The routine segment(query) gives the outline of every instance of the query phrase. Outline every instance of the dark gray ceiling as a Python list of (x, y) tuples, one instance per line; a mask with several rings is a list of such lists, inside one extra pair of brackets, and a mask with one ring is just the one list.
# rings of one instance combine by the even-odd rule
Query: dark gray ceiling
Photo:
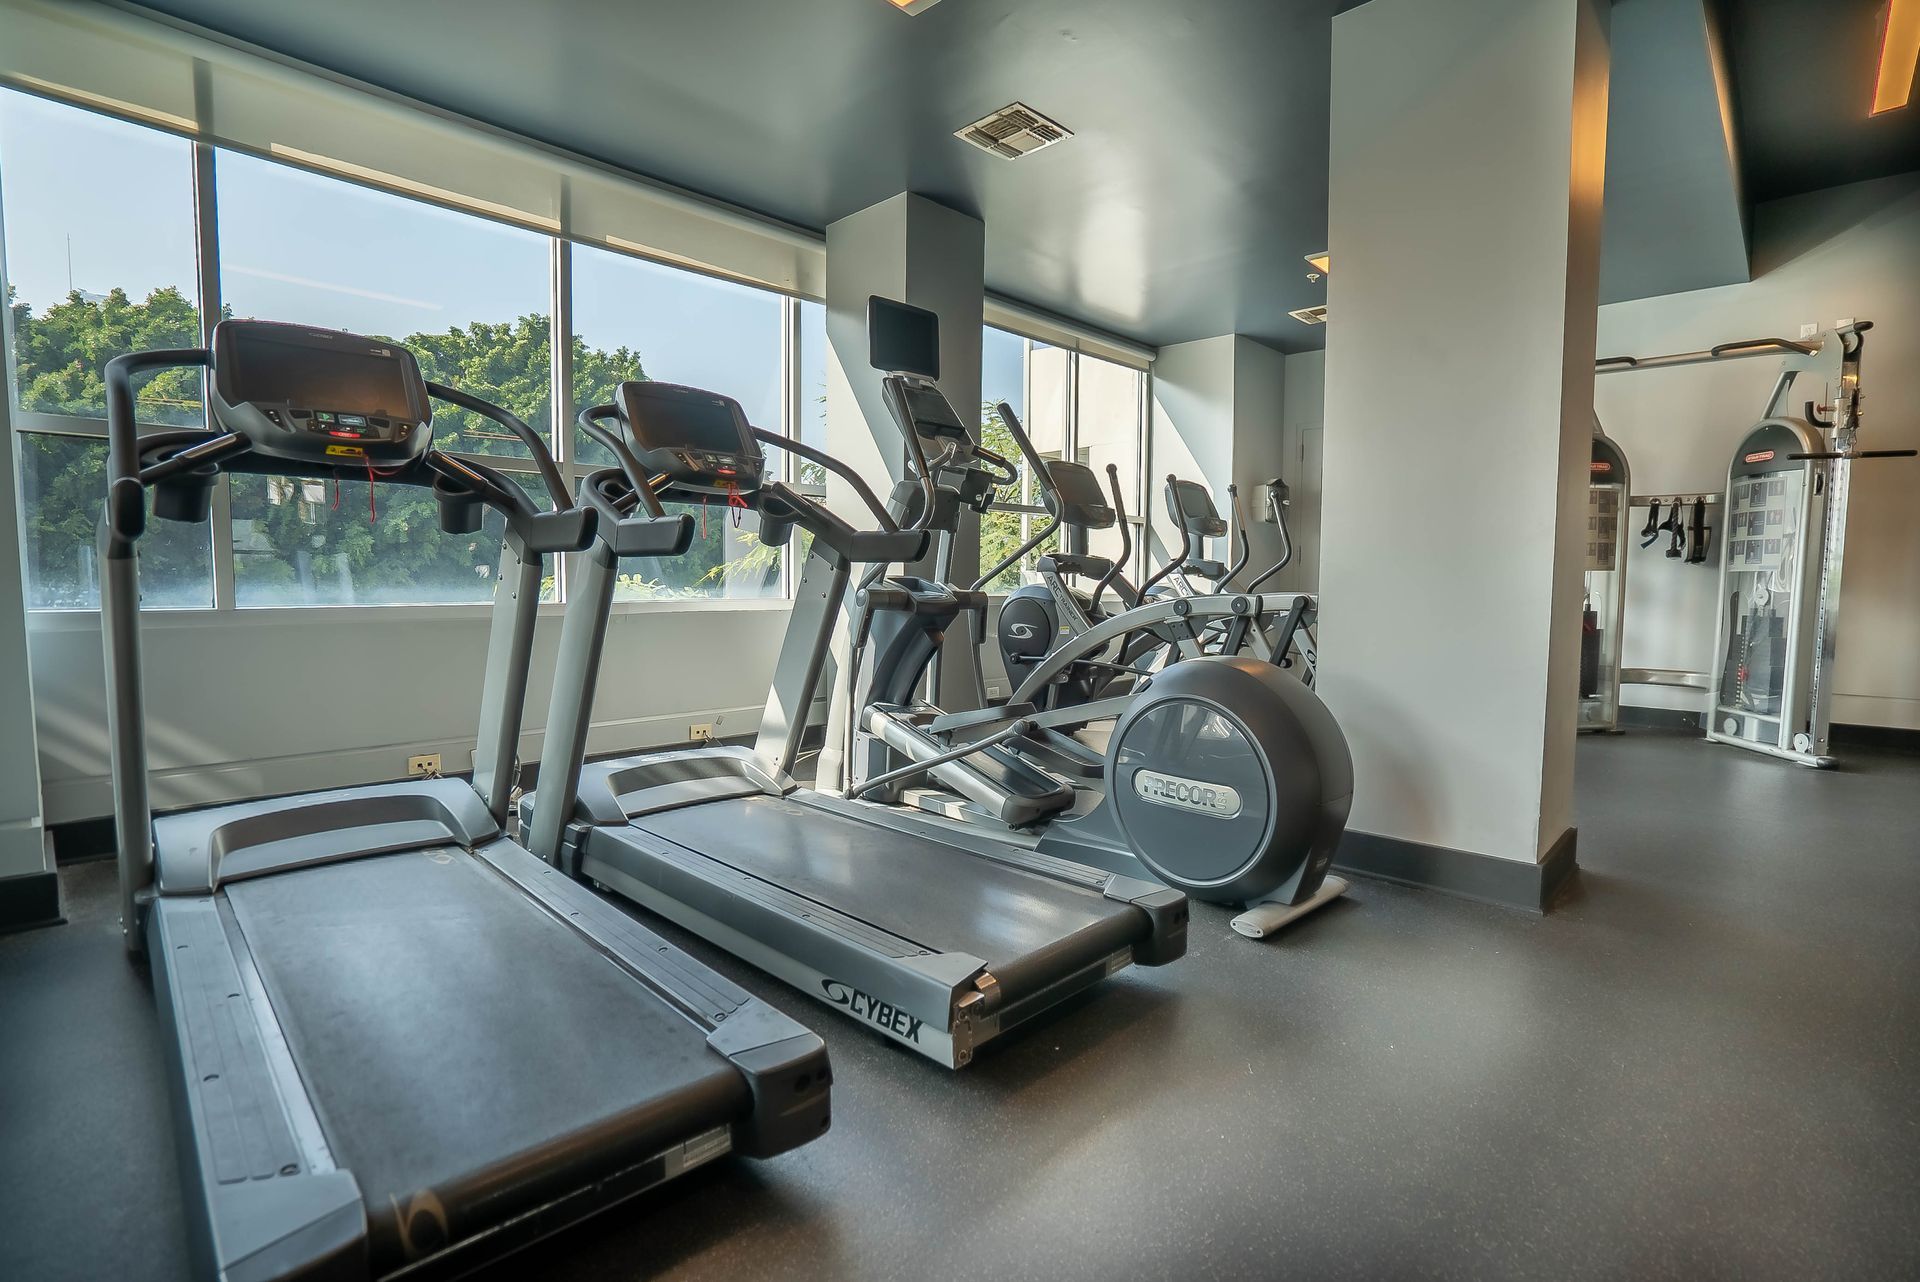
[[(1331, 16), (1359, 0), (947, 0), (915, 18), (872, 0), (152, 0), (145, 6), (468, 116), (813, 229), (907, 189), (984, 218), (991, 290), (1153, 345), (1237, 331), (1290, 351), (1322, 345), (1324, 330), (1300, 326), (1286, 312), (1325, 301), (1324, 285), (1308, 283), (1302, 255), (1325, 248)], [(1603, 297), (1636, 297), (1742, 278), (1745, 250), (1738, 183), (1701, 165), (1722, 129), (1700, 27), (1704, 0), (1618, 0), (1612, 103), (1622, 143), (1610, 160)], [(1867, 123), (1879, 0), (1725, 0), (1748, 199), (1870, 177), (1920, 164), (1920, 107)], [(1078, 135), (1068, 143), (1014, 163), (990, 158), (951, 138), (952, 130), (1016, 99), (1056, 117)], [(1684, 19), (1697, 28), (1682, 51), (1655, 28)]]
[(1610, 28), (1613, 83), (1610, 87), (1600, 302), (1606, 303), (1741, 282), (1750, 278), (1745, 211), (1734, 149), (1726, 127), (1726, 94), (1714, 69), (1712, 18), (1702, 0), (1615, 0)]
[(1749, 199), (1761, 202), (1820, 188), (1920, 169), (1920, 100), (1878, 117), (1869, 117), (1878, 64), (1886, 0), (1721, 0), (1737, 107), (1738, 132)]
[[(947, 0), (919, 16), (905, 17), (880, 0), (547, 0), (159, 0), (147, 6), (417, 99), (814, 229), (906, 189), (984, 217), (989, 289), (1154, 345), (1235, 331), (1289, 348), (1317, 345), (1319, 336), (1285, 314), (1326, 300), (1301, 257), (1325, 248), (1330, 16), (1357, 0), (1045, 0)], [(992, 158), (952, 138), (955, 129), (1018, 99), (1076, 131), (1071, 142), (1014, 163)]]

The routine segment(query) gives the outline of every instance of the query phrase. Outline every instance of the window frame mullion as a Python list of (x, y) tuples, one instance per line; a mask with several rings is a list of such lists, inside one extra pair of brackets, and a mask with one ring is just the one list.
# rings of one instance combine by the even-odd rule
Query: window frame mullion
[[(781, 435), (789, 440), (796, 439), (801, 429), (801, 409), (800, 368), (804, 355), (800, 348), (800, 302), (795, 296), (783, 296), (781, 311)], [(788, 553), (798, 544), (790, 539), (788, 548), (783, 548), (780, 555), (780, 589), (782, 598), (792, 600), (797, 586), (796, 557)], [(791, 450), (783, 450), (781, 477), (790, 485), (798, 482), (797, 459)]]
[[(572, 344), (572, 243), (563, 236), (552, 236), (550, 240), (550, 447), (562, 477), (575, 495), (579, 494), (582, 475), (572, 458), (574, 389), (574, 374)], [(572, 560), (565, 554), (555, 556), (555, 602), (563, 604), (567, 601)]]
[[(211, 347), (214, 330), (223, 313), (223, 289), (220, 269), (219, 250), (216, 148), (210, 143), (196, 140), (191, 144), (197, 283), (202, 346)], [(231, 476), (223, 470), (210, 496), (210, 550), (214, 611), (230, 613), (237, 609), (236, 558), (233, 538)], [(210, 427), (210, 369), (202, 377), (202, 404)]]

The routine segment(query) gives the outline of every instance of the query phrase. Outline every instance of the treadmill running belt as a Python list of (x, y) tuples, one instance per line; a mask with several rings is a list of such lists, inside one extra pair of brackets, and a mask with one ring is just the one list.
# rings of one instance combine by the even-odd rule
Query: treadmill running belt
[(1104, 898), (1098, 891), (1009, 866), (950, 845), (783, 798), (751, 796), (656, 813), (634, 822), (644, 831), (939, 952), (966, 953), (984, 959), (1006, 981), (1026, 969), (1015, 964), (1048, 952), (1088, 963), (1136, 941), (1146, 933), (1145, 915), (1133, 905)]
[(366, 1203), (376, 1268), (392, 1267), (743, 1113), (749, 1105), (746, 1083), (726, 1060), (706, 1047), (706, 1033), (461, 849), (439, 848), (341, 862), (229, 884), (225, 889), (340, 1165), (354, 1172)]

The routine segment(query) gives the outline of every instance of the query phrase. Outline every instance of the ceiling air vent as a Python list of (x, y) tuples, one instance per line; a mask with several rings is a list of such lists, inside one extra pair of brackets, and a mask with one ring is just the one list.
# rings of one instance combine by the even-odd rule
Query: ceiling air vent
[(1318, 325), (1325, 324), (1328, 310), (1325, 305), (1290, 311), (1289, 315), (1304, 324), (1311, 325)]
[(1017, 101), (955, 132), (955, 136), (982, 150), (1007, 159), (1017, 159), (1071, 136), (1073, 132)]

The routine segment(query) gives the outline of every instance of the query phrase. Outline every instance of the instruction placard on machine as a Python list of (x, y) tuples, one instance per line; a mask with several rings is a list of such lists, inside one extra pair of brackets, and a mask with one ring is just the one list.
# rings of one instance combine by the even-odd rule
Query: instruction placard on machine
[(1731, 511), (1726, 522), (1728, 568), (1740, 573), (1779, 570), (1788, 560), (1797, 537), (1797, 512), (1800, 498), (1798, 473), (1771, 473), (1742, 478), (1733, 486)]
[(1617, 551), (1621, 493), (1618, 486), (1606, 487), (1589, 487), (1589, 504), (1585, 570), (1589, 572), (1610, 572), (1614, 570)]

